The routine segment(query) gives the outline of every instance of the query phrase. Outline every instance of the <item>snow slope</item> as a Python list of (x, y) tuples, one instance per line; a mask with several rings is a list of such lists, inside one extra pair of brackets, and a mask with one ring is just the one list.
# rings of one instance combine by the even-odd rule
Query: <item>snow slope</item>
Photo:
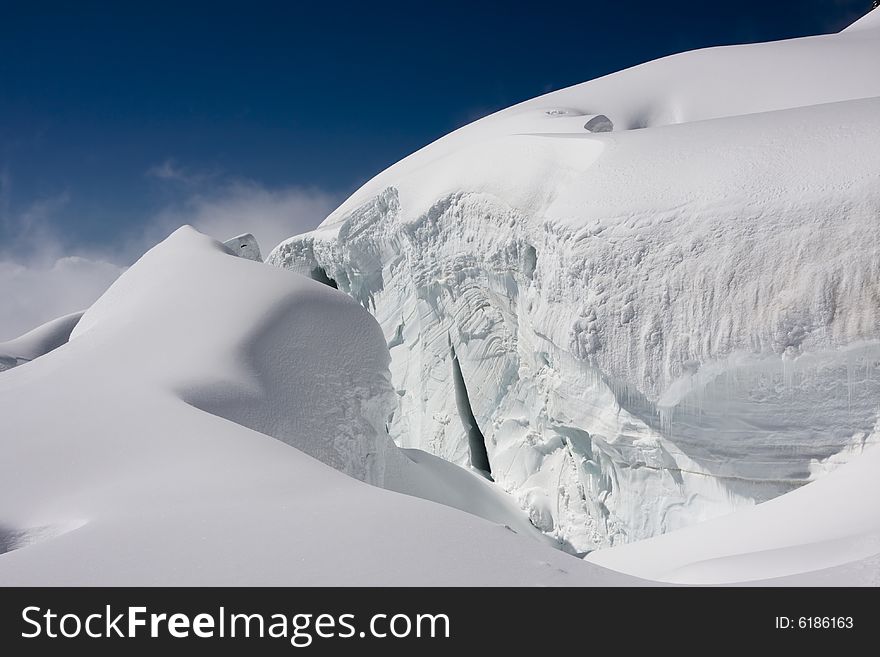
[[(388, 383), (388, 351), (377, 323), (350, 298), (325, 286), (233, 255), (225, 246), (184, 227), (137, 262), (81, 317), (67, 343), (0, 376), (0, 585), (126, 585), (193, 584), (306, 585), (623, 584), (639, 581), (580, 561), (548, 546), (504, 493), (478, 475), (421, 453), (397, 450), (384, 430), (393, 392)], [(366, 484), (358, 478), (467, 508), (470, 513)]]
[(880, 29), (880, 12), (875, 11), (871, 11), (848, 27), (843, 31), (850, 33), (861, 30), (876, 30)]
[[(266, 262), (332, 282), (374, 313), (392, 352), (391, 378), (401, 405), (389, 428), (395, 441), (464, 465), (470, 459), (464, 398), (484, 438), (494, 478), (528, 510), (533, 523), (577, 553), (654, 536), (774, 498), (826, 473), (877, 441), (880, 406), (880, 94), (880, 30), (873, 14), (843, 33), (774, 43), (711, 49), (676, 55), (531, 100), (459, 129), (389, 168), (358, 190), (316, 230), (278, 245)], [(595, 133), (585, 128), (600, 113), (614, 126), (611, 132)]]
[(790, 577), (788, 584), (844, 585), (865, 584), (880, 585), (880, 514), (877, 509), (880, 496), (880, 448), (874, 448), (860, 458), (839, 468), (825, 477), (793, 492), (749, 509), (662, 536), (593, 553), (587, 557), (591, 562), (651, 579), (688, 584), (724, 584), (763, 579)]
[(15, 339), (0, 343), (0, 372), (30, 361), (51, 351), (67, 342), (73, 329), (83, 314), (83, 310), (66, 315), (48, 322)]

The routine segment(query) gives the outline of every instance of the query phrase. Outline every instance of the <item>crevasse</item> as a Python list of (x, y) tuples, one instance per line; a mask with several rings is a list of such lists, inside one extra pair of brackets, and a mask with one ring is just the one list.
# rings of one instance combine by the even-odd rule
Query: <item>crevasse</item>
[[(331, 280), (376, 316), (384, 332), (398, 404), (388, 430), (399, 445), (424, 449), (458, 464), (469, 464), (468, 426), (456, 406), (454, 351), (475, 423), (482, 434), (494, 480), (513, 495), (537, 527), (577, 554), (654, 536), (778, 496), (833, 469), (879, 440), (880, 390), (880, 81), (872, 67), (880, 50), (880, 34), (872, 23), (836, 35), (683, 53), (536, 98), (465, 126), (404, 159), (369, 181), (312, 232), (286, 240), (271, 253), (267, 262)], [(585, 127), (597, 114), (606, 117), (608, 132), (593, 132)]]
[[(472, 412), (484, 435), (495, 480), (515, 496), (534, 524), (576, 553), (658, 534), (776, 496), (809, 480), (840, 452), (873, 440), (880, 394), (880, 349), (876, 344), (793, 356), (772, 351), (773, 335), (753, 337), (771, 344), (769, 349), (748, 352), (740, 348), (701, 366), (697, 359), (679, 359), (677, 375), (668, 386), (650, 385), (677, 367), (668, 350), (680, 348), (681, 339), (665, 340), (682, 286), (672, 288), (671, 281), (684, 281), (673, 266), (666, 281), (651, 282), (659, 291), (659, 307), (651, 312), (638, 285), (608, 290), (594, 252), (565, 231), (528, 221), (487, 195), (461, 193), (442, 199), (414, 221), (401, 221), (397, 191), (391, 188), (350, 214), (335, 239), (322, 239), (320, 232), (286, 242), (269, 257), (273, 264), (308, 272), (321, 270), (376, 315), (390, 343), (392, 379), (401, 403), (388, 430), (399, 445), (422, 448), (460, 465), (469, 463), (468, 430), (458, 418), (451, 343), (467, 382)], [(641, 376), (627, 380), (613, 363), (621, 358), (634, 362)], [(652, 250), (633, 244), (629, 248), (649, 261)], [(638, 266), (633, 266), (626, 281), (638, 278)]]

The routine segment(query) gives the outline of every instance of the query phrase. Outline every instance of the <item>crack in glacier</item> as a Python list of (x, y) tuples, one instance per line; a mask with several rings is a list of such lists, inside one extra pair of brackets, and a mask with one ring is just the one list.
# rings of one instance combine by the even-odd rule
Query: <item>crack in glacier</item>
[[(578, 228), (529, 217), (490, 194), (457, 192), (442, 197), (420, 214), (404, 214), (395, 188), (391, 187), (338, 220), (338, 232), (321, 231), (290, 239), (272, 252), (270, 263), (298, 271), (321, 267), (341, 282), (339, 287), (373, 311), (393, 349), (391, 371), (401, 408), (388, 428), (399, 445), (423, 448), (457, 464), (490, 462), (497, 482), (521, 504), (537, 527), (580, 552), (656, 535), (775, 497), (846, 460), (850, 444), (875, 442), (880, 380), (869, 376), (880, 364), (880, 351), (869, 345), (856, 354), (843, 354), (830, 324), (839, 295), (860, 299), (866, 277), (841, 282), (818, 273), (773, 282), (775, 288), (754, 280), (756, 249), (743, 250), (740, 232), (701, 235), (703, 224), (694, 225), (690, 243), (677, 238), (684, 207), (648, 216), (598, 218)], [(785, 285), (802, 308), (776, 310), (772, 300)], [(562, 445), (572, 437), (565, 427), (581, 432), (572, 443), (591, 450), (571, 455)], [(738, 254), (719, 264), (716, 250)], [(462, 369), (479, 395), (467, 393)], [(751, 313), (730, 313), (729, 308), (755, 308)], [(749, 230), (764, 229), (759, 216)], [(870, 324), (873, 315), (867, 311), (859, 321)]]
[(455, 394), (459, 415), (468, 438), (471, 466), (491, 477), (491, 468), (485, 442), (485, 438), (478, 425), (472, 409), (466, 385), (458, 358), (454, 346), (449, 344), (452, 363), (452, 371), (455, 389)]

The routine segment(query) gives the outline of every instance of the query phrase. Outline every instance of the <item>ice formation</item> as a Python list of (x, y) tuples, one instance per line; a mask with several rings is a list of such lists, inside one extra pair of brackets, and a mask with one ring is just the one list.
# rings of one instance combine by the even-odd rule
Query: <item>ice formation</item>
[[(316, 230), (279, 244), (266, 261), (333, 284), (375, 314), (392, 356), (391, 374), (399, 401), (388, 428), (398, 445), (423, 449), (457, 464), (469, 464), (475, 430), (483, 437), (493, 478), (514, 496), (536, 526), (577, 554), (655, 536), (776, 497), (820, 476), (877, 441), (880, 406), (880, 132), (880, 30), (872, 15), (838, 35), (683, 53), (531, 100), (462, 128), (394, 165), (361, 188)], [(615, 131), (590, 133), (586, 125), (601, 112)], [(477, 426), (471, 428), (460, 412), (463, 393)]]
[(235, 254), (246, 259), (262, 262), (263, 260), (258, 243), (252, 234), (246, 233), (230, 239), (222, 243)]
[(348, 296), (307, 279), (231, 255), (225, 246), (185, 226), (141, 258), (80, 318), (65, 345), (0, 375), (0, 585), (222, 585), (339, 585), (626, 584), (640, 581), (577, 560), (554, 549), (501, 489), (477, 474), (417, 450), (401, 450), (392, 444), (384, 426), (396, 396), (389, 382), (387, 346), (377, 322)]
[(648, 540), (593, 552), (587, 558), (592, 562), (636, 575), (662, 581), (689, 584), (726, 584), (758, 580), (773, 584), (853, 586), (880, 585), (880, 516), (878, 512), (880, 449), (873, 449), (818, 480), (787, 494), (751, 508)]
[(584, 125), (584, 127), (587, 131), (595, 133), (612, 132), (613, 130), (613, 122), (604, 115), (598, 115), (589, 119)]

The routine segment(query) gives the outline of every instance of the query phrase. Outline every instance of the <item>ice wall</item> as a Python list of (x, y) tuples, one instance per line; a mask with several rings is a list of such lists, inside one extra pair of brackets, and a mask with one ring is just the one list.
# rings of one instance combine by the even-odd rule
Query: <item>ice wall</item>
[[(880, 394), (880, 348), (874, 343), (799, 353), (793, 342), (802, 330), (770, 322), (763, 335), (729, 336), (729, 346), (714, 351), (707, 323), (733, 321), (715, 316), (736, 299), (719, 299), (699, 317), (688, 312), (694, 303), (685, 260), (655, 281), (656, 266), (631, 266), (625, 275), (596, 272), (594, 256), (569, 235), (524, 228), (533, 225), (488, 198), (465, 194), (443, 200), (417, 221), (401, 225), (395, 191), (390, 190), (351, 216), (352, 239), (325, 241), (310, 235), (287, 243), (270, 258), (273, 263), (312, 270), (319, 264), (346, 291), (375, 313), (391, 345), (393, 382), (401, 403), (389, 430), (399, 445), (422, 448), (459, 464), (469, 463), (468, 428), (457, 411), (455, 368), (448, 341), (453, 343), (474, 416), (486, 442), (493, 475), (527, 509), (535, 525), (565, 542), (576, 552), (657, 534), (778, 495), (810, 479), (841, 452), (874, 440)], [(664, 257), (669, 245), (634, 245), (646, 260)], [(753, 280), (744, 264), (742, 296), (774, 282)], [(822, 287), (836, 300), (860, 292)], [(817, 317), (805, 298), (802, 317)], [(699, 276), (715, 269), (709, 260)], [(878, 269), (868, 261), (864, 275)]]
[[(331, 281), (377, 316), (390, 349), (392, 380), (400, 402), (388, 429), (399, 445), (424, 449), (455, 463), (468, 464), (470, 428), (457, 409), (454, 351), (475, 422), (485, 441), (492, 476), (518, 500), (535, 525), (576, 553), (653, 536), (775, 497), (832, 469), (876, 441), (880, 393), (880, 107), (875, 77), (864, 76), (860, 56), (879, 51), (877, 35), (862, 33), (680, 55), (537, 99), (474, 123), (415, 153), (367, 183), (314, 231), (283, 242), (266, 261)], [(804, 85), (796, 72), (814, 66), (848, 71), (833, 86)], [(601, 112), (614, 124), (614, 132), (589, 133), (583, 122)], [(732, 82), (723, 94), (706, 92), (704, 74)], [(670, 113), (671, 120), (634, 121), (632, 117)], [(669, 89), (659, 89), (660, 80), (675, 80)]]

